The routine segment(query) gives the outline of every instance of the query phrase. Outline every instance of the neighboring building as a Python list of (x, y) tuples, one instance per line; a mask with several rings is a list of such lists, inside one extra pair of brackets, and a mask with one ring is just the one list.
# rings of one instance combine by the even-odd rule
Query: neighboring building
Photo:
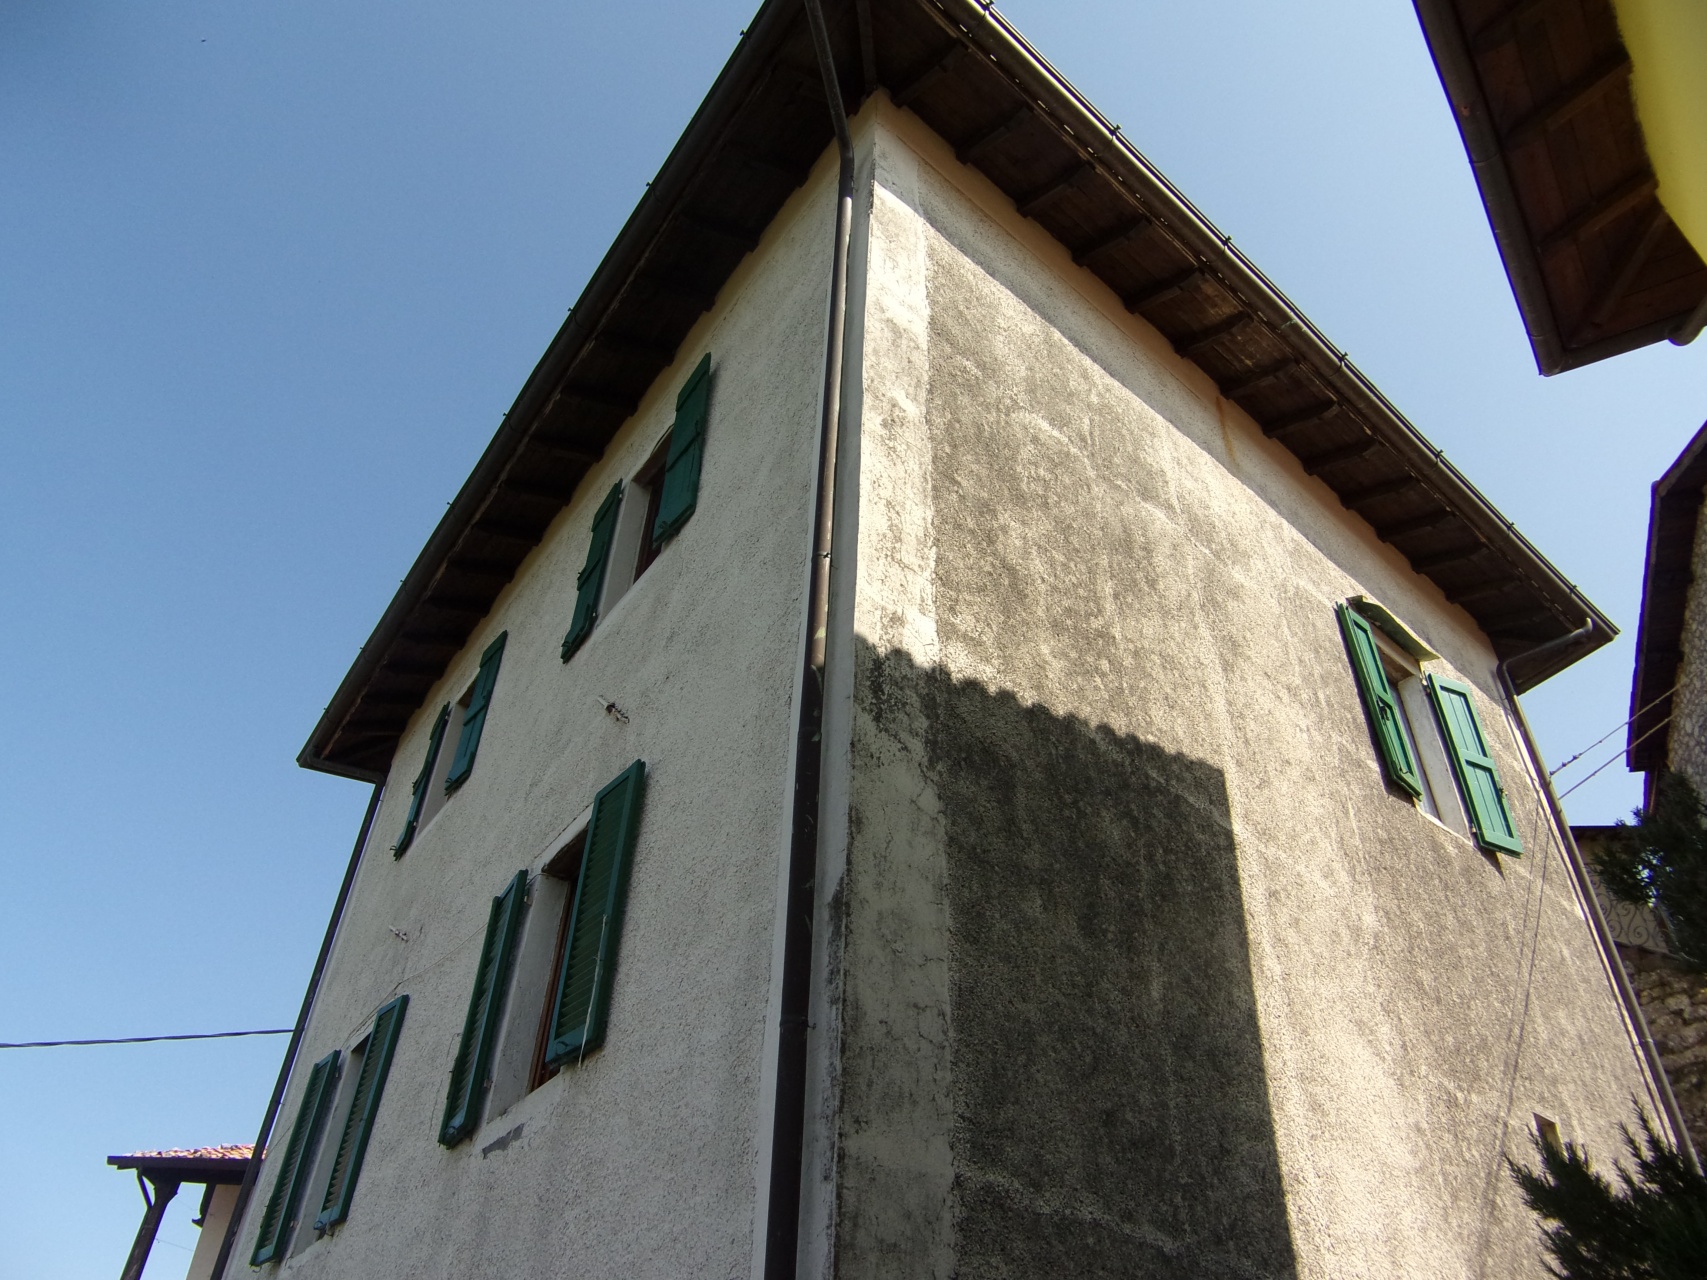
[(1628, 768), (1645, 774), (1644, 796), (1650, 801), (1659, 775), (1669, 769), (1685, 774), (1703, 796), (1707, 796), (1707, 524), (1700, 520), (1704, 488), (1707, 484), (1707, 428), (1704, 424), (1653, 488), (1627, 751)]
[(200, 1185), (204, 1188), (197, 1217), (192, 1220), (202, 1231), (186, 1274), (186, 1280), (211, 1280), (253, 1152), (251, 1144), (205, 1148), (147, 1151), (108, 1157), (109, 1166), (134, 1172), (144, 1198), (145, 1212), (120, 1280), (141, 1280), (166, 1209), (184, 1184)]
[[(1630, 770), (1644, 774), (1644, 805), (1652, 803), (1659, 777), (1668, 770), (1684, 774), (1707, 797), (1707, 523), (1699, 519), (1707, 480), (1707, 427), (1703, 425), (1653, 489), (1626, 758)], [(1676, 956), (1663, 920), (1651, 911), (1609, 901), (1602, 893), (1602, 903), (1628, 972), (1634, 981), (1673, 1088), (1698, 1150), (1707, 1149), (1707, 978), (1696, 965)], [(1611, 828), (1574, 827), (1585, 854), (1608, 837)]]
[(1413, 0), (1462, 138), (1541, 373), (1551, 375), (1664, 339), (1687, 344), (1707, 325), (1707, 57), (1707, 7), (1693, 0)]
[[(802, 3), (767, 2), (403, 584), (303, 750), (303, 764), (376, 784), (350, 890), (227, 1275), (252, 1264), (283, 1276), (1544, 1276), (1537, 1228), (1506, 1172), (1541, 1116), (1603, 1151), (1653, 1088), (1528, 757), (1504, 674), (1526, 689), (1611, 637), (1615, 630), (1328, 342), (998, 16), (971, 0), (831, 2), (828, 38), (854, 122), (846, 329), (832, 494), (818, 468), (839, 173), (832, 116)], [(830, 565), (821, 661), (811, 609)]]

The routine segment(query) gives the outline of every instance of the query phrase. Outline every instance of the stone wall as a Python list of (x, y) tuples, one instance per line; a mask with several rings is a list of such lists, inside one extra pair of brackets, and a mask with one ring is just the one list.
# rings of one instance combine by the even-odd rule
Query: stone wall
[(1618, 949), (1636, 990), (1690, 1134), (1698, 1150), (1707, 1150), (1707, 974), (1691, 969), (1676, 958), (1655, 951), (1621, 944)]
[(1698, 521), (1691, 558), (1694, 583), (1689, 592), (1680, 641), (1683, 656), (1678, 672), (1678, 689), (1673, 701), (1672, 721), (1667, 732), (1669, 767), (1687, 776), (1699, 792), (1707, 796), (1707, 584), (1707, 521)]

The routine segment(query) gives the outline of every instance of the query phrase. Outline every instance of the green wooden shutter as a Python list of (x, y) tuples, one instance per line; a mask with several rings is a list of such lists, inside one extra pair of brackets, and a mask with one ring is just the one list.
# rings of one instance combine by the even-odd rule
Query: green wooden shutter
[(566, 663), (591, 632), (597, 617), (599, 600), (603, 588), (622, 495), (622, 485), (620, 480), (609, 492), (594, 515), (587, 557), (577, 579), (577, 596), (571, 626), (562, 644), (561, 659)]
[(653, 544), (661, 543), (678, 532), (696, 510), (711, 382), (711, 356), (707, 354), (692, 373), (678, 395), (675, 420), (672, 428), (658, 511), (652, 532)]
[(445, 788), (447, 795), (471, 775), (507, 639), (507, 631), (499, 635), (483, 652), (468, 707), (465, 712), (453, 762), (446, 778)]
[(421, 769), (413, 784), (412, 795), (403, 830), (393, 848), (394, 857), (401, 857), (408, 849), (416, 833), (423, 806), (450, 717), (451, 709), (447, 703), (439, 713), (430, 735), (426, 756)]
[(346, 1219), (378, 1108), (408, 1002), (408, 995), (400, 995), (380, 1008), (376, 1015), (353, 1091), (350, 1108), (340, 1135), (329, 1180), (314, 1227), (319, 1232)]
[(1430, 697), (1445, 733), (1454, 771), (1465, 798), (1478, 843), (1483, 847), (1515, 855), (1522, 854), (1522, 846), (1503, 786), (1476, 708), (1469, 686), (1432, 675), (1427, 680)]
[(591, 1052), (603, 1043), (614, 966), (623, 917), (631, 855), (637, 833), (645, 780), (645, 763), (637, 761), (598, 793), (592, 810), (551, 1017), (546, 1063), (555, 1065)]
[(519, 871), (504, 892), (493, 899), (462, 1035), (452, 1067), (446, 1103), (438, 1141), (446, 1147), (454, 1146), (478, 1128), (480, 1105), (489, 1084), (491, 1055), (499, 1026), (527, 891), (527, 871)]
[(1422, 795), (1422, 785), (1400, 715), (1397, 697), (1388, 680), (1370, 624), (1367, 620), (1341, 603), (1336, 609), (1356, 680), (1386, 771), (1393, 780), (1413, 796)]
[(336, 1084), (339, 1053), (335, 1051), (313, 1064), (288, 1141), (280, 1153), (274, 1184), (261, 1218), (251, 1264), (255, 1266), (280, 1259), (290, 1239), (291, 1231), (312, 1164), (312, 1153)]

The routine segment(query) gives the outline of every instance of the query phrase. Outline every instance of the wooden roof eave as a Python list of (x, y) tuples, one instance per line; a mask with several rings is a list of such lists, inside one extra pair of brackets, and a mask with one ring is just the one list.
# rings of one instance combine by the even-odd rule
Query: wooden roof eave
[[(997, 14), (973, 0), (846, 0), (828, 7), (843, 85), (886, 86), (926, 112), (933, 95), (986, 92), (992, 70), (1004, 84), (1003, 118), (963, 148), (969, 161), (985, 168), (1024, 110), (1043, 123), (1072, 157), (1069, 168), (1027, 174), (1028, 190), (1015, 198), (1047, 227), (1057, 205), (1092, 189), (1116, 194), (1137, 228), (1154, 223), (1177, 252), (1169, 271), (1122, 294), (1134, 311), (1209, 288), (1239, 311), (1192, 333), (1152, 320), (1212, 377), (1230, 353), (1244, 360), (1244, 372), (1222, 370), (1218, 384), (1363, 516), (1401, 492), (1428, 495), (1429, 510), (1401, 512), (1376, 530), (1475, 615), (1505, 658), (1596, 620), (1597, 636), (1579, 652), (1563, 654), (1524, 681), (1527, 688), (1617, 633), (1615, 628), (1469, 484), (1255, 267)], [(476, 624), (475, 606), (490, 606), (619, 424), (620, 405), (639, 399), (632, 385), (603, 393), (576, 380), (590, 350), (652, 351), (653, 378), (692, 324), (680, 318), (665, 339), (622, 336), (622, 317), (634, 311), (661, 242), (696, 220), (684, 201), (751, 160), (736, 129), (766, 124), (759, 97), (784, 58), (810, 58), (802, 6), (792, 0), (767, 0), (594, 275), (400, 587), (297, 758), (302, 766), (373, 782), (382, 779), (408, 716), (398, 710), (415, 690), (422, 699)], [(577, 422), (604, 415), (565, 447), (578, 457), (559, 461), (544, 487), (522, 474), (541, 467), (541, 428), (573, 400)], [(1331, 397), (1324, 408), (1263, 410), (1253, 399), (1287, 378)], [(958, 42), (923, 70), (898, 66), (896, 48), (916, 49), (931, 30)], [(1324, 415), (1343, 416), (1377, 446), (1314, 437)], [(827, 112), (795, 141), (816, 158), (832, 137)], [(1279, 368), (1252, 373), (1249, 364), (1279, 342), (1287, 352)], [(1059, 157), (1025, 154), (1040, 167)], [(684, 282), (701, 297), (709, 281)], [(787, 196), (778, 184), (771, 218)]]

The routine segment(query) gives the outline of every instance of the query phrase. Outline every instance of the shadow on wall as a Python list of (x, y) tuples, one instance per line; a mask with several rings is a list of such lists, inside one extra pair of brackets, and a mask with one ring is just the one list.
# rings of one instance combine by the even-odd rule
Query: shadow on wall
[(882, 737), (911, 738), (942, 806), (948, 899), (957, 1253), (961, 1277), (1292, 1277), (1296, 1271), (1270, 1108), (1226, 786), (1219, 768), (916, 664), (903, 652), (880, 653), (860, 642), (858, 696)]

